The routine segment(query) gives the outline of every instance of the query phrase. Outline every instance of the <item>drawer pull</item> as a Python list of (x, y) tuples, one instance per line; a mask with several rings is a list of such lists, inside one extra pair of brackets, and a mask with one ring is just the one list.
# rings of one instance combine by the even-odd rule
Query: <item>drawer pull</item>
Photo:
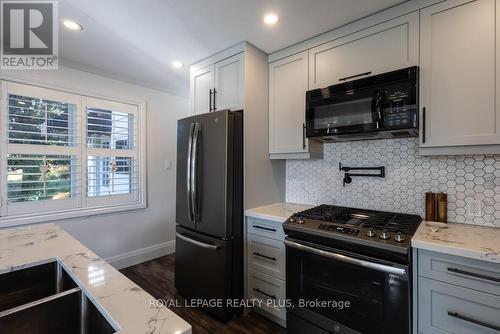
[(275, 300), (276, 300), (276, 296), (275, 295), (271, 295), (264, 292), (257, 288), (253, 288), (254, 291), (258, 293), (266, 296)]
[(257, 229), (259, 229), (273, 232), (277, 232), (277, 230), (275, 229), (263, 227), (255, 225), (253, 227)]
[(370, 71), (368, 72), (362, 73), (350, 76), (344, 78), (340, 78), (339, 81), (344, 81), (355, 78), (362, 76), (367, 76), (373, 73)]
[(500, 327), (495, 325), (489, 324), (482, 321), (471, 318), (460, 314), (456, 312), (453, 312), (449, 311), (447, 312), (449, 316), (455, 318), (471, 323), (487, 328), (492, 329), (498, 331), (500, 331)]
[(274, 261), (278, 261), (277, 260), (275, 257), (271, 257), (264, 255), (261, 254), (257, 252), (253, 252), (253, 255), (267, 259)]
[(500, 283), (500, 278), (491, 277), (489, 276), (471, 272), (466, 271), (456, 268), (447, 268), (448, 271), (454, 273), (460, 274), (472, 277), (478, 278), (495, 282)]

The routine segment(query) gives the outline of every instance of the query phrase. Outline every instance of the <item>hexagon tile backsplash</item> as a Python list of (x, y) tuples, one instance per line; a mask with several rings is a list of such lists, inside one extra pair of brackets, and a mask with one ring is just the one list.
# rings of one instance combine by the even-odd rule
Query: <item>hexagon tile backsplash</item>
[[(324, 144), (324, 160), (288, 160), (286, 164), (286, 201), (314, 205), (323, 204), (330, 204), (370, 209), (420, 214), (424, 218), (425, 204), (425, 192), (446, 192), (448, 196), (448, 221), (500, 227), (500, 155), (450, 156), (429, 157), (418, 155), (418, 138), (405, 139), (379, 140)], [(386, 178), (354, 177), (351, 184), (342, 187), (343, 172), (339, 172), (339, 162), (346, 166), (386, 166)], [(466, 206), (470, 199), (481, 200), (482, 217), (468, 217)]]

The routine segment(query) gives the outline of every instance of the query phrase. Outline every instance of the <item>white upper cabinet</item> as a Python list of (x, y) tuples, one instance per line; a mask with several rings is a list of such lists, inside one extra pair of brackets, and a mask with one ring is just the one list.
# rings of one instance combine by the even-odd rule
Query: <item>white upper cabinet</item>
[(306, 153), (308, 149), (307, 141), (305, 137), (304, 129), (305, 123), (305, 110), (306, 94), (308, 87), (308, 52), (306, 51), (269, 64), (269, 154), (298, 153)]
[(236, 55), (215, 64), (215, 95), (214, 105), (216, 110), (230, 109), (233, 110), (243, 109), (244, 101), (244, 52)]
[(348, 35), (313, 48), (309, 50), (309, 89), (323, 88), (331, 85), (361, 78), (368, 75), (373, 75), (402, 68), (418, 65), (418, 53), (419, 27), (418, 12), (414, 12)]
[(422, 148), (450, 147), (500, 144), (500, 117), (498, 103), (499, 92), (498, 39), (499, 34), (498, 27), (499, 3), (495, 0), (449, 0), (424, 9), (421, 12), (420, 94), (421, 123), (420, 138)]
[(212, 103), (214, 84), (214, 66), (210, 65), (201, 69), (191, 72), (190, 95), (190, 102), (191, 114), (194, 115), (210, 112), (212, 107)]
[(191, 71), (190, 97), (191, 109), (191, 114), (195, 115), (220, 110), (227, 109), (236, 110), (243, 109), (244, 103), (244, 53), (240, 53), (211, 65)]

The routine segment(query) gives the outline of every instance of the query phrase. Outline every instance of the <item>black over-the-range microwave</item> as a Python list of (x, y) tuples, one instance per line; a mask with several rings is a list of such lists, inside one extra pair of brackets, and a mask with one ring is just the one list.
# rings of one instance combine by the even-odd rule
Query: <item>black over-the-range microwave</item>
[(348, 141), (357, 140), (412, 137), (418, 137), (418, 78), (418, 67), (415, 66), (348, 82), (333, 85), (326, 88), (308, 91), (306, 95), (306, 125), (307, 137), (326, 142)]

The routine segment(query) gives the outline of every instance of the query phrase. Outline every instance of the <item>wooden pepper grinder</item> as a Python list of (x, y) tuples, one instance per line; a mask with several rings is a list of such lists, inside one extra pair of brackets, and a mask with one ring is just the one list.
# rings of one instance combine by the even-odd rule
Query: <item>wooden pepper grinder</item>
[(447, 194), (442, 192), (437, 194), (437, 221), (443, 223), (447, 223)]
[(425, 195), (425, 220), (428, 221), (436, 221), (437, 219), (437, 194), (432, 192), (427, 192)]

